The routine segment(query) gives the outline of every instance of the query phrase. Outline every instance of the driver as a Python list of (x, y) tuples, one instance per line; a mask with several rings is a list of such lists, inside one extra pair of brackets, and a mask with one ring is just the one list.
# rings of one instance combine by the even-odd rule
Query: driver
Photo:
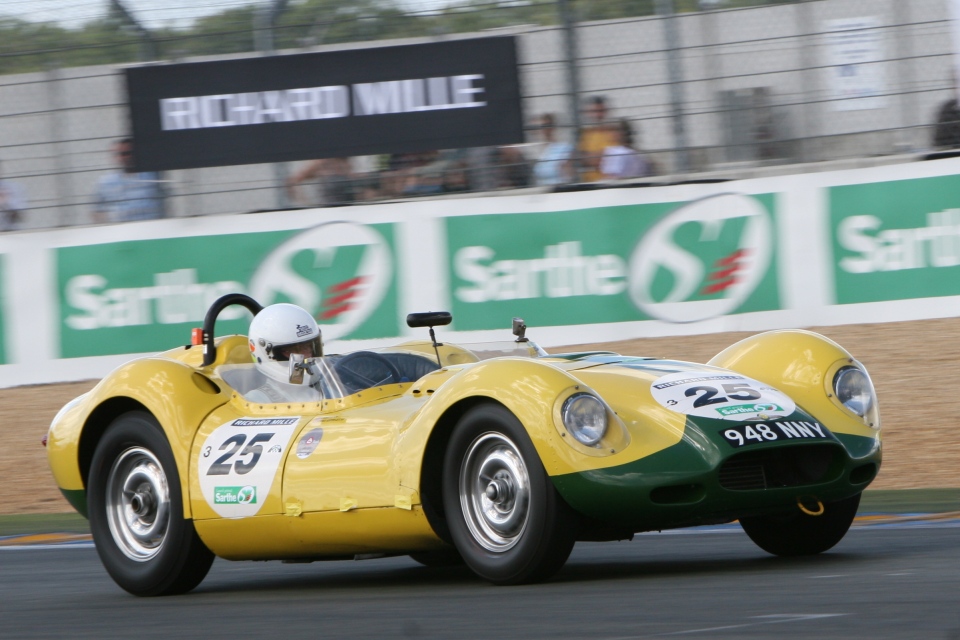
[(256, 367), (266, 378), (266, 382), (261, 386), (245, 394), (245, 398), (254, 402), (270, 403), (285, 402), (314, 402), (320, 400), (322, 395), (305, 380), (305, 384), (299, 385), (289, 383), (289, 359), (292, 354), (301, 354), (306, 358), (317, 358), (323, 355), (321, 334), (318, 324), (309, 312), (295, 304), (279, 303), (264, 308), (253, 318), (248, 333), (250, 350)]

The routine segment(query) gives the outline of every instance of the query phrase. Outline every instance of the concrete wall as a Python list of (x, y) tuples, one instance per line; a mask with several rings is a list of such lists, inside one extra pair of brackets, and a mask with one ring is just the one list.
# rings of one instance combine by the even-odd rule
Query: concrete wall
[[(938, 104), (951, 96), (950, 43), (947, 0), (821, 0), (784, 5), (680, 14), (675, 18), (679, 33), (684, 117), (691, 170), (738, 169), (750, 166), (877, 156), (926, 150)], [(116, 67), (99, 66), (0, 77), (0, 158), (3, 174), (20, 182), (28, 191), (30, 208), (24, 228), (42, 228), (91, 223), (91, 199), (98, 178), (111, 169), (110, 142), (127, 132), (123, 75)], [(578, 29), (582, 94), (605, 94), (619, 116), (631, 118), (640, 132), (640, 146), (651, 153), (665, 173), (678, 166), (663, 20), (655, 17), (584, 23)], [(275, 167), (266, 164), (166, 172), (173, 195), (170, 211), (174, 217), (234, 213), (277, 208)], [(839, 110), (830, 92), (829, 37), (823, 33), (828, 20), (875, 17), (879, 26), (884, 94), (880, 108)], [(570, 123), (562, 33), (558, 27), (510, 28), (519, 36), (522, 86), (527, 117), (546, 111), (559, 113), (563, 124)], [(720, 92), (767, 87), (769, 136), (766, 151), (748, 145), (730, 147), (729, 115), (721, 109)], [(380, 42), (320, 47), (316, 51), (386, 44)]]

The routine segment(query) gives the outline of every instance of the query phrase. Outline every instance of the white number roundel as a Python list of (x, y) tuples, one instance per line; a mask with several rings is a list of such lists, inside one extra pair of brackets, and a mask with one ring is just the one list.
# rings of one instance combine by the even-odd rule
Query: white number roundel
[(651, 392), (655, 400), (663, 406), (675, 412), (701, 417), (734, 421), (766, 420), (791, 414), (795, 411), (796, 405), (787, 395), (763, 383), (732, 372), (712, 371), (684, 371), (664, 375), (651, 384)]
[(256, 515), (268, 496), (292, 434), (300, 419), (296, 417), (255, 418), (247, 417), (234, 420), (215, 429), (206, 439), (200, 450), (198, 469), (201, 490), (207, 502), (216, 513), (223, 517), (246, 517)]

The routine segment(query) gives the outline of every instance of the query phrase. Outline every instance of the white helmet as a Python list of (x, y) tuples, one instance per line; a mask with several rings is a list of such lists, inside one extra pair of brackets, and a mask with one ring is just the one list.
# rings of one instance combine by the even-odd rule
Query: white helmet
[(321, 333), (316, 321), (304, 308), (291, 304), (279, 303), (263, 308), (252, 320), (249, 330), (249, 344), (253, 359), (259, 370), (269, 377), (286, 383), (289, 379), (288, 360), (291, 353), (299, 353), (308, 358), (322, 356)]

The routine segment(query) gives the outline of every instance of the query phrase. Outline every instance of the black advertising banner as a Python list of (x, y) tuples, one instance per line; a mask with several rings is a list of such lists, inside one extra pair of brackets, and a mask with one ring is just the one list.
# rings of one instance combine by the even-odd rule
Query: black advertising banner
[(409, 45), (204, 62), (141, 66), (125, 69), (138, 171), (147, 171), (272, 162), (510, 144), (523, 141), (523, 127), (514, 37), (490, 37)]

